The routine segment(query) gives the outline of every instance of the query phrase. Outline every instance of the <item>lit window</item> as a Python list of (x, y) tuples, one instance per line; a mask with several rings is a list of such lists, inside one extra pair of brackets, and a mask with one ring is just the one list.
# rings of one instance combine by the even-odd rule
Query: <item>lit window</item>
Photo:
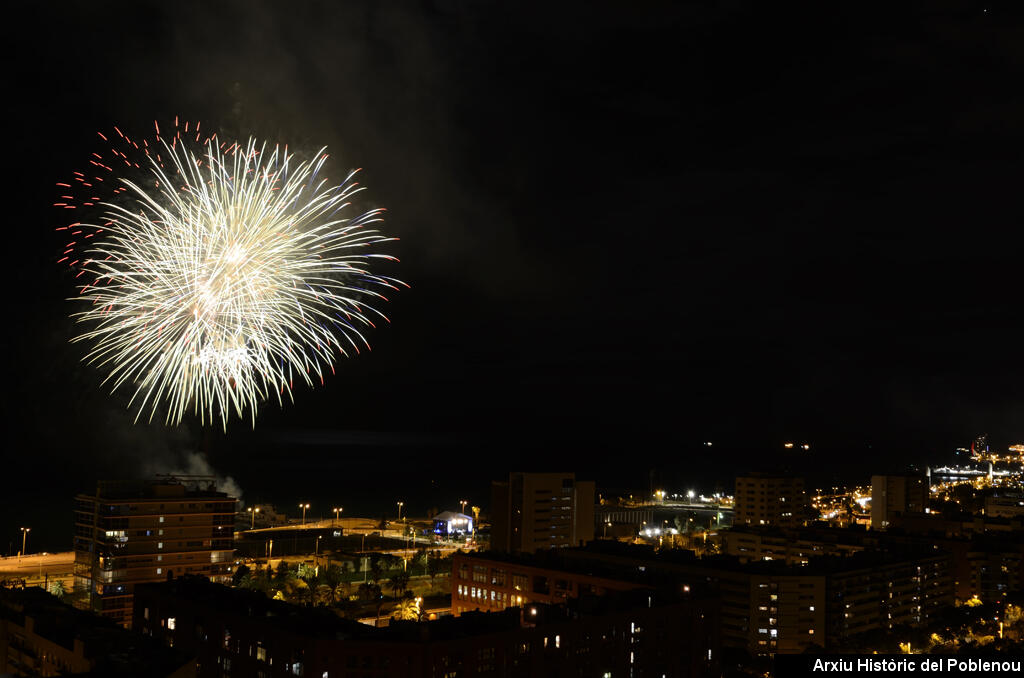
[(159, 522), (162, 523), (165, 521), (164, 516), (160, 516), (159, 518)]
[(158, 575), (162, 574), (162, 568), (158, 567), (157, 569), (156, 567), (156, 574), (158, 574)]
[(809, 606), (809, 611), (815, 611), (815, 606)]
[(163, 547), (163, 542), (158, 542), (157, 547), (158, 549), (162, 549)]
[(167, 620), (167, 628), (170, 630), (175, 630), (176, 626), (176, 618), (174, 617), (169, 617)]

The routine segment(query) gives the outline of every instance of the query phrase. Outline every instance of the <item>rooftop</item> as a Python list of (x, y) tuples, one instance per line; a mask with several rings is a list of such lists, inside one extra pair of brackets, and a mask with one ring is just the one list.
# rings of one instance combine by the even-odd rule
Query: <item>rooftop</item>
[(157, 499), (181, 497), (190, 498), (232, 499), (227, 493), (216, 491), (216, 479), (212, 476), (186, 476), (160, 476), (145, 480), (125, 480), (99, 481), (94, 494), (80, 494), (79, 497), (88, 498), (94, 497), (107, 500)]

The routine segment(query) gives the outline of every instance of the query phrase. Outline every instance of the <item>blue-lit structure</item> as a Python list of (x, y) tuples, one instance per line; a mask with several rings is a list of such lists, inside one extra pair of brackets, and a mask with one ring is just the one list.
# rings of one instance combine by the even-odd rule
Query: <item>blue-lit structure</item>
[(473, 531), (473, 521), (472, 517), (456, 512), (450, 511), (446, 511), (439, 514), (433, 518), (433, 533), (446, 537), (461, 534), (471, 534)]

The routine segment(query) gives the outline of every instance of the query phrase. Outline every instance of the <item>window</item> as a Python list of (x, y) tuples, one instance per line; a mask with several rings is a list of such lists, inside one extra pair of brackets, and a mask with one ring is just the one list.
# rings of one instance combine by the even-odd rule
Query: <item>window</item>
[(166, 625), (169, 630), (175, 630), (176, 626), (176, 618), (174, 617), (170, 617), (167, 619), (167, 623)]
[(157, 547), (158, 549), (162, 549), (163, 547), (163, 542), (158, 542)]
[(162, 523), (165, 521), (164, 515), (159, 517), (159, 522)]
[(156, 569), (156, 574), (158, 575), (162, 574), (162, 569), (163, 568), (159, 567), (157, 568)]
[(257, 660), (265, 662), (267, 658), (266, 655), (266, 649), (263, 645), (262, 640), (257, 642), (256, 656)]

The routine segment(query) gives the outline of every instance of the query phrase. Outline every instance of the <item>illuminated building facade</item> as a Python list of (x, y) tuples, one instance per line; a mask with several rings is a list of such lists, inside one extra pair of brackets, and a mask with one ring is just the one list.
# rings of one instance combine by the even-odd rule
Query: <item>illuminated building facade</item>
[(594, 539), (594, 520), (595, 486), (592, 481), (577, 481), (573, 473), (511, 473), (508, 480), (492, 483), (491, 549), (499, 552), (530, 553), (542, 550), (583, 545)]
[(78, 495), (75, 501), (75, 569), (74, 602), (79, 607), (92, 610), (127, 627), (132, 624), (132, 594), (137, 584), (164, 580), (185, 574), (202, 575), (216, 581), (230, 580), (234, 554), (233, 526), (237, 499), (215, 490), (213, 477), (180, 476), (133, 482), (99, 482), (95, 493)]
[(736, 478), (734, 513), (734, 525), (758, 525), (790, 527), (803, 523), (806, 504), (803, 479), (798, 477), (754, 473)]
[(556, 561), (548, 562), (538, 558), (490, 553), (479, 554), (458, 552), (452, 555), (452, 612), (455, 616), (472, 611), (494, 611), (534, 603), (555, 604), (587, 594), (604, 595), (611, 591), (633, 590), (642, 586), (633, 578), (617, 578), (612, 574), (604, 576), (569, 570)]
[(908, 549), (901, 553), (861, 552), (845, 557), (817, 557), (805, 565), (788, 565), (780, 561), (743, 563), (729, 555), (698, 558), (686, 551), (655, 552), (644, 548), (598, 541), (593, 548), (566, 550), (565, 557), (581, 563), (603, 563), (644, 568), (646, 572), (673, 576), (681, 586), (710, 584), (721, 597), (722, 646), (745, 649), (756, 654), (799, 653), (812, 645), (839, 649), (851, 638), (872, 630), (888, 630), (902, 624), (917, 626), (926, 625), (938, 611), (954, 604), (949, 554), (937, 554), (931, 549)]
[(898, 474), (894, 475), (872, 475), (871, 528), (876, 529), (887, 528), (895, 517), (908, 514), (923, 514), (929, 505), (929, 484), (926, 476), (919, 474)]

